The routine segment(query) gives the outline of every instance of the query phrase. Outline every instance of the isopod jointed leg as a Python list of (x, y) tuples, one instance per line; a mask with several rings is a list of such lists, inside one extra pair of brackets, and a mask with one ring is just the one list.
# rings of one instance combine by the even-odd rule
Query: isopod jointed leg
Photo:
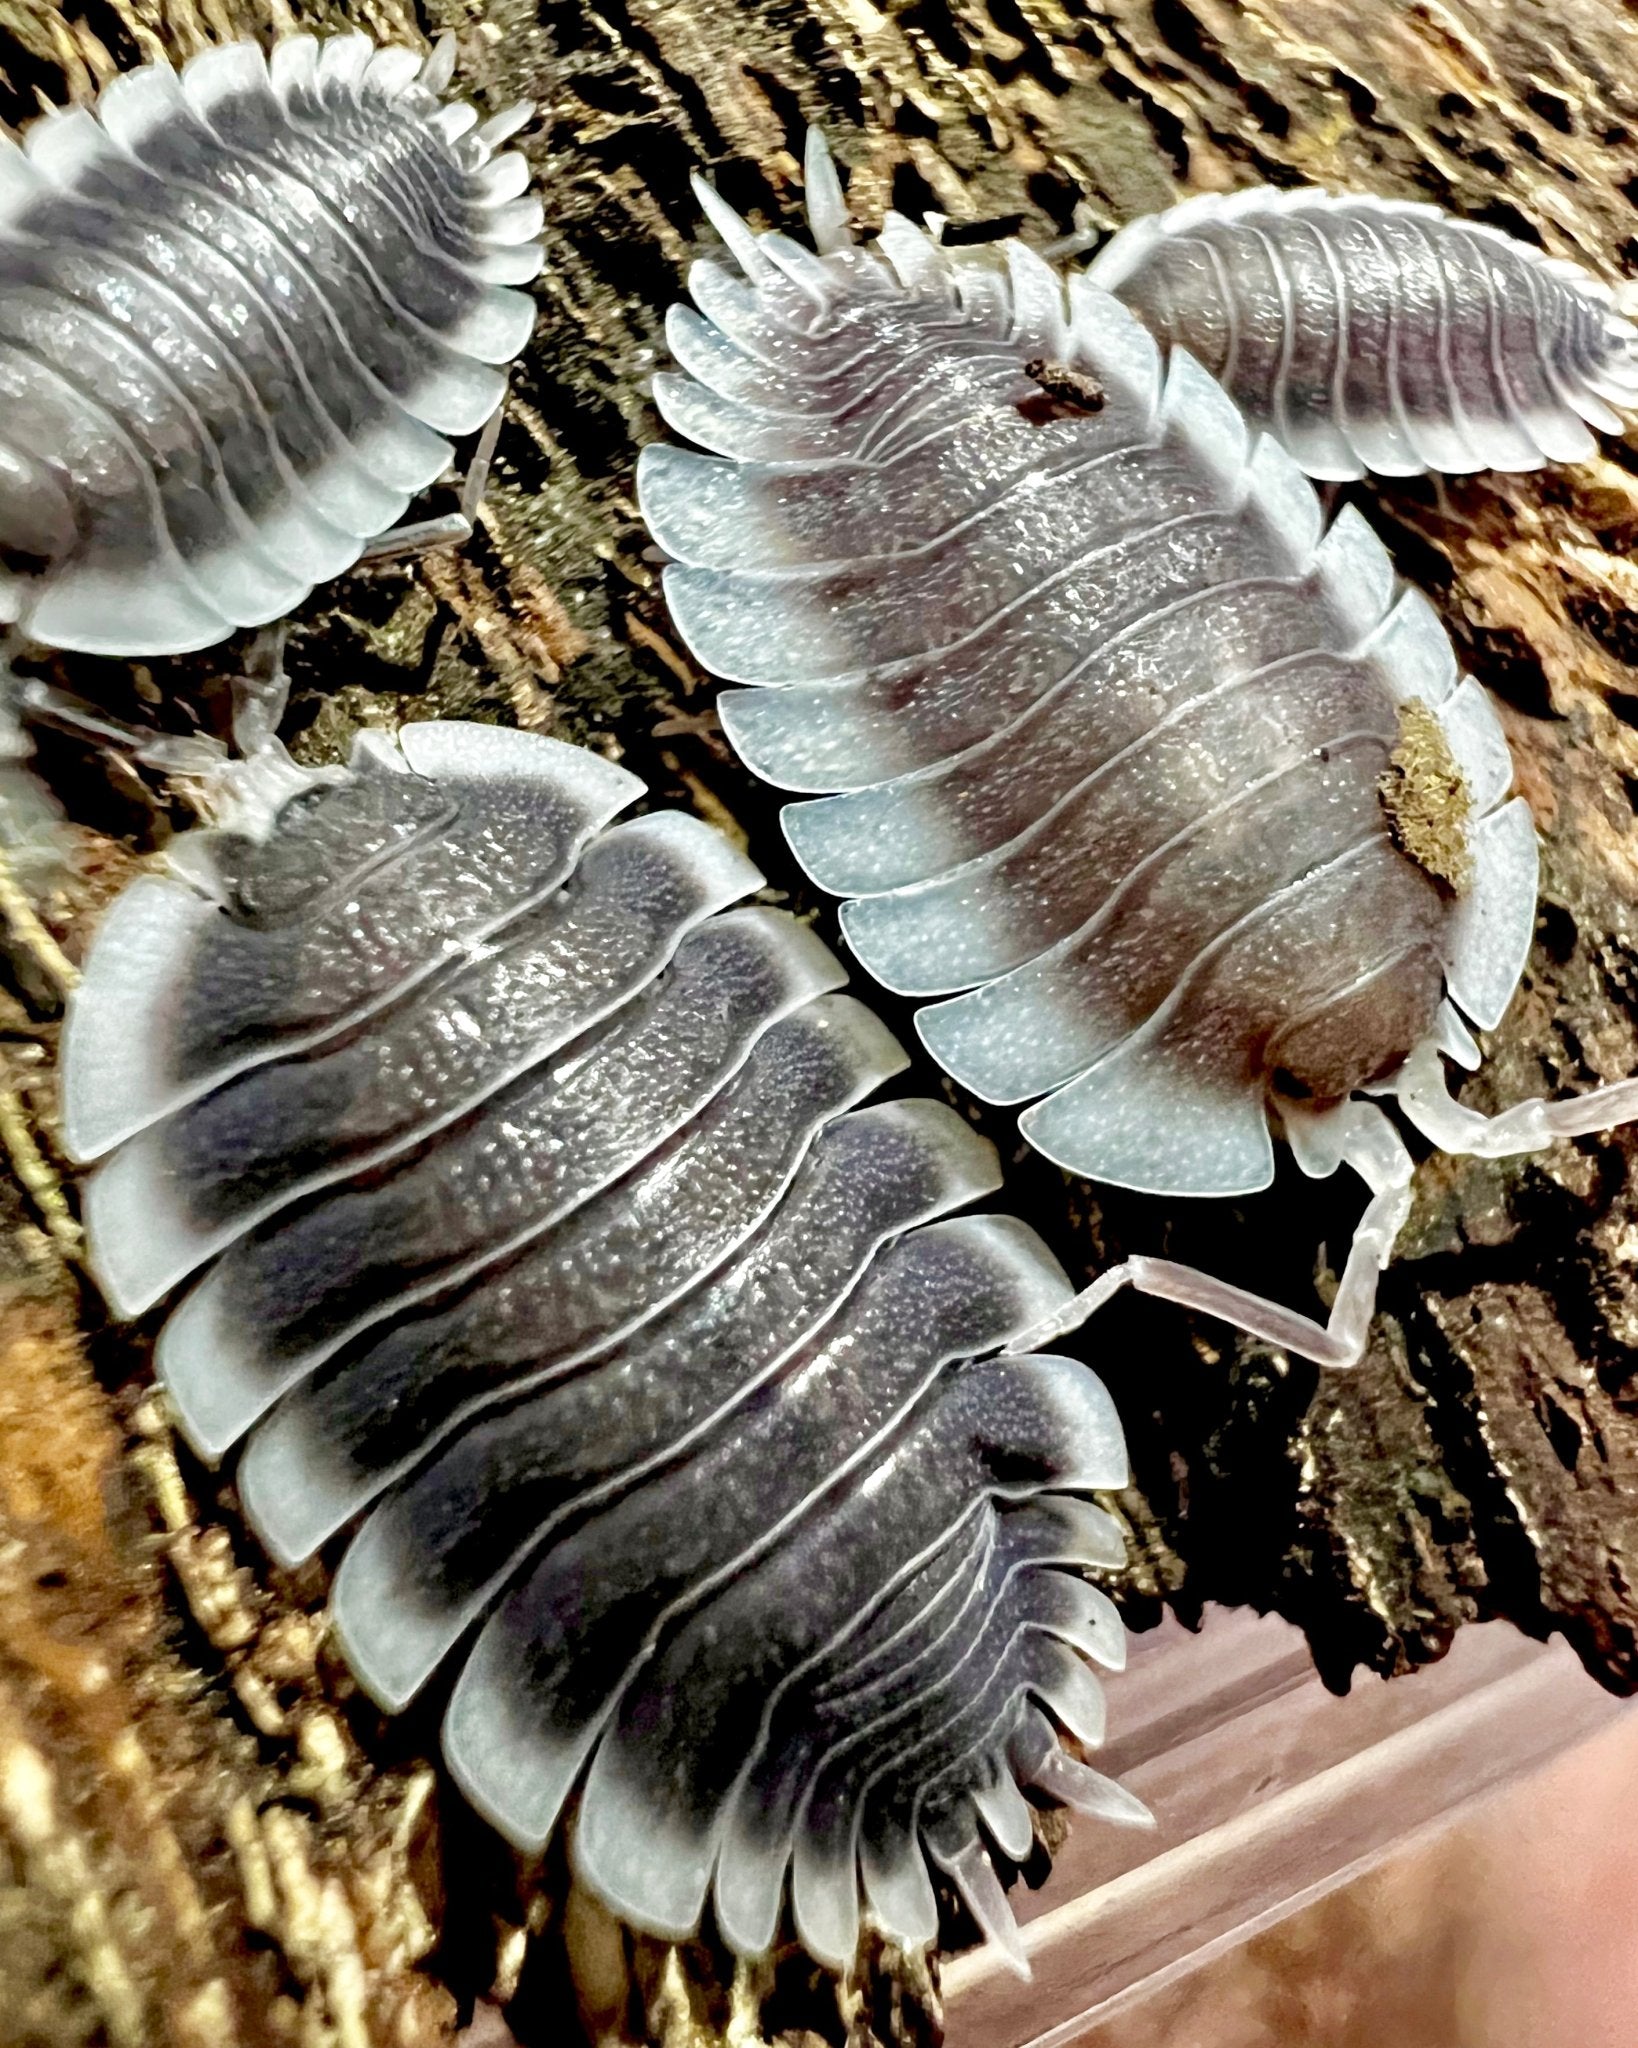
[(1541, 1149), (1558, 1139), (1592, 1135), (1638, 1119), (1638, 1077), (1604, 1085), (1577, 1096), (1553, 1102), (1532, 1098), (1488, 1117), (1452, 1099), (1437, 1051), (1429, 1044), (1414, 1052), (1399, 1075), (1396, 1095), (1409, 1121), (1442, 1150), (1453, 1154), (1490, 1158), (1511, 1157)]
[(1325, 1324), (1190, 1266), (1139, 1254), (1106, 1271), (1049, 1323), (1027, 1330), (1015, 1348), (1031, 1349), (1078, 1326), (1124, 1285), (1222, 1319), (1236, 1328), (1314, 1362), (1335, 1368), (1357, 1365), (1366, 1349), (1380, 1278), (1409, 1212), (1412, 1159), (1387, 1117), (1370, 1104), (1352, 1100), (1309, 1125), (1330, 1128), (1307, 1132), (1297, 1148), (1299, 1159), (1309, 1171), (1328, 1172), (1341, 1163), (1354, 1167), (1373, 1193), (1354, 1235), (1329, 1317)]
[(395, 527), (366, 544), (360, 557), (361, 563), (374, 563), (411, 558), (443, 546), (459, 546), (472, 536), (484, 494), (504, 413), (504, 405), (496, 407), (483, 429), (463, 480), (458, 512)]

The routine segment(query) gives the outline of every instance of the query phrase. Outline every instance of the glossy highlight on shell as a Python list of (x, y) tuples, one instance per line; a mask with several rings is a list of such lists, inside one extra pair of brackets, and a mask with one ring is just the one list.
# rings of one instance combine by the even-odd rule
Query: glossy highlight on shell
[[(1313, 488), (1272, 438), (1254, 436), (1225, 392), (1180, 348), (1168, 362), (1128, 309), (1083, 275), (1064, 281), (1020, 243), (953, 249), (891, 214), (874, 242), (854, 243), (833, 166), (815, 138), (807, 166), (815, 249), (747, 228), (703, 185), (700, 195), (741, 270), (701, 260), (667, 332), (681, 371), (655, 380), (667, 423), (710, 453), (648, 448), (638, 478), (674, 621), (696, 659), (735, 688), (719, 700), (724, 729), (751, 770), (786, 789), (834, 793), (785, 811), (789, 841), (814, 881), (842, 898), (846, 940), (870, 973), (901, 994), (949, 998), (921, 1011), (917, 1030), (947, 1071), (984, 1101), (1033, 1103), (1020, 1122), (1031, 1143), (1073, 1172), (1158, 1193), (1213, 1195), (1254, 1191), (1273, 1176), (1269, 1105), (1324, 1109), (1393, 1071), (1440, 1027), (1446, 993), (1480, 1026), (1496, 1023), (1517, 981), (1534, 924), (1536, 841), (1495, 716), (1422, 597), (1399, 587), (1385, 550), (1353, 511), (1326, 530)], [(1459, 774), (1451, 871), (1472, 878), (1463, 894), (1400, 849), (1381, 791), (1412, 706), (1434, 720)], [(1041, 405), (1043, 361), (1100, 393), (1096, 409)]]
[(157, 1367), (188, 1438), (209, 1459), (244, 1444), (236, 1478), (249, 1520), (279, 1559), (300, 1560), (356, 1522), (333, 1589), (334, 1627), (363, 1686), (391, 1710), (458, 1665), (444, 1733), (449, 1764), (474, 1803), (518, 1846), (542, 1847), (579, 1791), (572, 1852), (580, 1877), (634, 1924), (680, 1937), (707, 1906), (733, 1948), (759, 1954), (776, 1938), (787, 1880), (800, 1938), (838, 1968), (853, 1959), (863, 1906), (903, 1942), (937, 1938), (931, 1856), (1003, 1943), (1012, 1925), (986, 1843), (1013, 1860), (1030, 1851), (1030, 1807), (1020, 1788), (1125, 1822), (1143, 1811), (1062, 1745), (1100, 1739), (1102, 1700), (1088, 1663), (1122, 1662), (1120, 1622), (1083, 1573), (1124, 1561), (1117, 1525), (1083, 1495), (1126, 1481), (1120, 1425), (1092, 1372), (1065, 1357), (992, 1355), (1071, 1297), (1068, 1281), (1035, 1235), (1008, 1216), (959, 1214), (998, 1185), (994, 1150), (941, 1103), (866, 1100), (906, 1064), (822, 944), (786, 913), (734, 906), (761, 877), (710, 828), (666, 811), (613, 824), (642, 785), (594, 754), (530, 734), (431, 722), (360, 742), (347, 770), (299, 772), (274, 750), (242, 767), (223, 819), (117, 898), (93, 945), (64, 1030), (64, 1131), (91, 1172), (83, 1201), (93, 1265), (117, 1311), (134, 1315), (188, 1281), (158, 1340)]
[(469, 104), (445, 101), (453, 46), (428, 57), (353, 35), (211, 48), (177, 71), (160, 61), (115, 78), (96, 103), (33, 122), (18, 145), (0, 138), (0, 622), (45, 645), (112, 655), (165, 655), (200, 648), (288, 613), (317, 584), (345, 571), (449, 465), (453, 439), (481, 429), (502, 399), (506, 365), (524, 346), (535, 317), (525, 286), (540, 271), (542, 211), (521, 156), (500, 147), (530, 111), (523, 107), (484, 123)]
[(1589, 426), (1619, 432), (1618, 408), (1638, 407), (1638, 329), (1616, 311), (1611, 289), (1584, 270), (1486, 226), (1453, 218), (1431, 205), (1317, 191), (1255, 189), (1198, 197), (1122, 229), (1093, 262), (1088, 275), (1130, 307), (1164, 345), (1187, 350), (1217, 378), (1253, 424), (1275, 435), (1310, 476), (1328, 479), (1539, 468), (1544, 462), (1583, 461), (1596, 451)]

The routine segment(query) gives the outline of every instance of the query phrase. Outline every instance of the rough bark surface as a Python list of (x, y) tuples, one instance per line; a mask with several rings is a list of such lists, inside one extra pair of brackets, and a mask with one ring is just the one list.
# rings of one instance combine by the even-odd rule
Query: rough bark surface
[[(768, 222), (793, 218), (803, 127), (825, 125), (865, 223), (889, 205), (1011, 225), (1037, 243), (1258, 177), (1431, 198), (1617, 276), (1638, 262), (1638, 17), (1612, 0), (888, 0), (392, 0), (296, 9), (303, 22), (413, 38), (453, 28), (467, 87), (496, 106), (528, 95), (544, 112), (525, 143), (549, 197), (541, 327), (517, 376), (481, 531), (470, 548), (323, 592), (293, 629), (295, 749), (331, 758), (356, 726), (451, 714), (517, 720), (620, 755), (670, 801), (744, 832), (779, 898), (815, 911), (777, 834), (776, 804), (732, 763), (712, 717), (711, 692), (671, 639), (631, 497), (635, 449), (657, 430), (646, 389), (697, 230), (686, 172), (707, 165), (733, 203)], [(78, 827), (72, 883), (30, 906), (0, 877), (0, 1135), (12, 1166), (0, 1212), (0, 2042), (389, 2044), (593, 2040), (900, 2045), (937, 2039), (937, 1982), (887, 1955), (836, 1987), (790, 1955), (765, 1973), (733, 1972), (712, 1949), (633, 1941), (548, 1868), (519, 1870), (438, 1782), (431, 1710), (387, 1726), (353, 1692), (322, 1638), (323, 1576), (271, 1573), (237, 1518), (230, 1487), (179, 1454), (147, 1375), (144, 1335), (108, 1329), (75, 1271), (76, 1231), (52, 1138), (51, 1058), (64, 974), (106, 896), (186, 812), (119, 766), (57, 741), (41, 757)], [(1435, 1659), (1464, 1620), (1496, 1615), (1569, 1637), (1602, 1683), (1638, 1689), (1637, 1185), (1632, 1137), (1618, 1134), (1502, 1165), (1428, 1159), (1367, 1364), (1328, 1376), (1148, 1302), (1120, 1299), (1075, 1341), (1116, 1391), (1134, 1449), (1132, 1619), (1215, 1600), (1276, 1608), (1301, 1623), (1330, 1682)], [(1349, 488), (1499, 700), (1546, 850), (1541, 923), (1527, 981), (1465, 1097), (1482, 1108), (1638, 1071), (1638, 801), (1637, 460), (1612, 439), (1597, 461), (1547, 476)], [(1178, 1209), (1069, 1184), (990, 1123), (1015, 1165), (1008, 1198), (1080, 1273), (1132, 1249), (1163, 1250), (1297, 1302), (1327, 1283), (1360, 1197), (1286, 1174), (1264, 1198)], [(295, 21), (286, 0), (0, 0), (0, 120), (89, 94), (121, 64)], [(127, 716), (221, 728), (229, 656), (143, 669), (65, 662), (62, 678)]]

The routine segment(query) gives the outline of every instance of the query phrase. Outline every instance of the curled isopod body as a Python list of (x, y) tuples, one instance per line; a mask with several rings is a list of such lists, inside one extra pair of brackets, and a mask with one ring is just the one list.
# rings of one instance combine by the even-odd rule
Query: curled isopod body
[(1030, 1846), (1024, 1788), (1110, 1818), (1140, 1820), (1141, 1808), (1060, 1745), (1099, 1740), (1103, 1706), (1088, 1663), (1121, 1663), (1120, 1622), (1083, 1573), (1123, 1561), (1116, 1524), (1083, 1495), (1126, 1480), (1121, 1430), (1098, 1379), (1066, 1357), (989, 1355), (1070, 1299), (1070, 1284), (1034, 1234), (1007, 1216), (958, 1214), (998, 1185), (994, 1150), (941, 1103), (866, 1100), (906, 1062), (823, 945), (786, 913), (734, 906), (761, 878), (717, 833), (674, 812), (611, 823), (642, 785), (595, 755), (535, 735), (432, 722), (359, 742), (348, 769), (302, 773), (271, 748), (236, 772), (228, 814), (117, 898), (93, 945), (64, 1029), (64, 1130), (91, 1172), (83, 1203), (93, 1266), (116, 1309), (133, 1315), (188, 1281), (158, 1340), (157, 1366), (188, 1439), (210, 1460), (244, 1444), (236, 1478), (249, 1520), (277, 1558), (299, 1560), (356, 1522), (333, 1588), (333, 1624), (362, 1685), (389, 1710), (459, 1663), (443, 1737), (454, 1776), (514, 1844), (541, 1848), (579, 1787), (573, 1854), (580, 1877), (634, 1924), (680, 1938), (714, 1897), (717, 1926), (739, 1952), (760, 1953), (776, 1938), (787, 1877), (800, 1936), (838, 1968), (853, 1958), (864, 1891), (880, 1923), (911, 1944), (937, 1935), (930, 1854), (1003, 1943), (1012, 1924), (985, 1842), (1018, 1859)]
[(721, 722), (749, 768), (781, 787), (827, 796), (786, 808), (786, 835), (812, 879), (845, 901), (841, 927), (863, 965), (896, 992), (940, 1000), (918, 1013), (919, 1035), (952, 1076), (986, 1102), (1027, 1104), (1020, 1126), (1034, 1146), (1072, 1172), (1161, 1195), (1228, 1196), (1264, 1188), (1275, 1172), (1271, 1116), (1311, 1173), (1355, 1165), (1374, 1192), (1328, 1329), (1157, 1260), (1133, 1260), (1117, 1277), (1207, 1308), (1318, 1358), (1346, 1361), (1363, 1348), (1376, 1276), (1407, 1207), (1410, 1159), (1390, 1120), (1355, 1091), (1392, 1092), (1441, 1144), (1514, 1151), (1627, 1114), (1620, 1091), (1485, 1123), (1442, 1096), (1441, 1055), (1477, 1062), (1467, 1024), (1496, 1025), (1521, 974), (1535, 919), (1537, 843), (1495, 714), (1422, 596), (1399, 587), (1384, 548), (1353, 510), (1326, 529), (1312, 484), (1183, 348), (1168, 360), (1134, 314), (1084, 275), (1063, 280), (1018, 242), (951, 249), (892, 214), (874, 242), (855, 242), (829, 155), (809, 138), (810, 250), (785, 234), (755, 234), (703, 184), (698, 191), (742, 272), (701, 260), (667, 333), (683, 372), (655, 380), (661, 414), (708, 453), (645, 449), (637, 478), (674, 622), (695, 657), (727, 682)]
[(496, 151), (527, 108), (483, 124), (468, 104), (444, 101), (452, 49), (427, 57), (351, 34), (319, 41), (303, 34), (278, 43), (268, 57), (251, 41), (208, 50), (178, 71), (159, 61), (114, 79), (95, 104), (33, 122), (20, 145), (0, 139), (0, 621), (43, 644), (111, 655), (177, 654), (280, 617), (400, 521), (412, 498), (448, 468), (452, 440), (481, 428), (501, 403), (506, 365), (525, 344), (535, 313), (524, 285), (540, 270), (542, 211), (520, 154)]
[(1321, 478), (1528, 469), (1588, 457), (1596, 448), (1587, 424), (1618, 432), (1617, 408), (1638, 407), (1638, 330), (1615, 310), (1611, 289), (1573, 263), (1553, 258), (1490, 227), (1453, 218), (1432, 205), (1254, 187), (1229, 196), (1200, 196), (1122, 229), (1097, 257), (1088, 275), (1133, 310), (1165, 345), (1186, 349), (1221, 382), (1252, 423), (1276, 435), (1310, 475)]

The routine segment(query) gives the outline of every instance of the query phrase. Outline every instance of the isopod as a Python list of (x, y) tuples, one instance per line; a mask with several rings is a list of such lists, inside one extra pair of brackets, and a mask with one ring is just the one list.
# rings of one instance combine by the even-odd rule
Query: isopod
[(1031, 1846), (1024, 1792), (1130, 1823), (1143, 1809), (1060, 1744), (1100, 1740), (1103, 1702), (1089, 1663), (1122, 1663), (1120, 1621), (1083, 1572), (1124, 1562), (1118, 1525), (1084, 1494), (1126, 1483), (1121, 1429), (1099, 1380), (1066, 1357), (993, 1355), (1072, 1295), (1044, 1244), (1014, 1218), (964, 1212), (999, 1184), (994, 1150), (942, 1103), (869, 1099), (907, 1063), (822, 943), (787, 913), (736, 905), (762, 878), (718, 833), (670, 811), (614, 823), (643, 785), (590, 752), (517, 731), (427, 722), (359, 740), (347, 769), (298, 771), (274, 744), (224, 774), (221, 817), (117, 898), (94, 940), (64, 1026), (65, 1140), (92, 1171), (83, 1201), (92, 1265), (117, 1312), (132, 1316), (189, 1282), (158, 1337), (157, 1369), (188, 1439), (210, 1461), (243, 1444), (236, 1477), (248, 1520), (276, 1558), (297, 1561), (357, 1521), (332, 1589), (333, 1626), (363, 1687), (391, 1711), (458, 1663), (443, 1739), (456, 1781), (513, 1844), (538, 1851), (580, 1787), (572, 1853), (579, 1877), (632, 1924), (681, 1938), (706, 1908), (736, 1951), (761, 1954), (776, 1938), (785, 1881), (805, 1945), (839, 1969), (853, 1960), (864, 1892), (880, 1924), (910, 1945), (937, 1937), (930, 1856), (1014, 1957), (1017, 1938), (985, 1842), (1018, 1860)]
[(1534, 928), (1538, 848), (1495, 714), (1421, 594), (1399, 587), (1385, 549), (1351, 508), (1327, 529), (1312, 484), (1182, 347), (1168, 359), (1128, 308), (1083, 274), (1063, 279), (1018, 241), (951, 249), (892, 213), (873, 242), (856, 242), (830, 155), (813, 135), (806, 163), (814, 251), (781, 233), (756, 234), (698, 180), (700, 201), (740, 268), (700, 260), (666, 330), (681, 370), (655, 379), (666, 423), (710, 453), (645, 448), (637, 478), (675, 626), (700, 664), (732, 684), (718, 704), (728, 738), (752, 771), (787, 790), (833, 793), (785, 809), (786, 836), (811, 879), (844, 901), (841, 929), (863, 966), (898, 993), (942, 999), (917, 1014), (922, 1041), (959, 1083), (987, 1103), (1028, 1103), (1020, 1128), (1045, 1156), (1091, 1179), (1170, 1196), (1246, 1195), (1274, 1176), (1273, 1120), (1309, 1174), (1354, 1166), (1372, 1192), (1327, 1326), (1168, 1262), (1138, 1257), (1100, 1278), (1078, 1309), (1125, 1283), (1199, 1307), (1322, 1362), (1351, 1363), (1364, 1350), (1377, 1279), (1409, 1207), (1410, 1156), (1379, 1095), (1447, 1150), (1505, 1154), (1606, 1127), (1638, 1111), (1638, 1081), (1486, 1119), (1449, 1100), (1442, 1059), (1478, 1064), (1470, 1028), (1497, 1025), (1521, 976)]
[(1573, 262), (1555, 259), (1490, 227), (1455, 219), (1428, 204), (1255, 187), (1226, 196), (1202, 195), (1122, 228), (1090, 266), (1090, 278), (1121, 299), (1166, 346), (1185, 348), (1220, 381), (1251, 423), (1277, 437), (1311, 477), (1340, 480), (1364, 475), (1535, 469), (1548, 461), (1584, 461), (1596, 448), (1587, 424), (1619, 432), (1618, 408), (1638, 407), (1638, 330), (1615, 309), (1612, 290)]
[(161, 60), (115, 78), (92, 108), (53, 113), (29, 125), (21, 145), (0, 138), (0, 620), (39, 644), (103, 654), (160, 656), (198, 649), (283, 616), (401, 521), (412, 499), (449, 466), (452, 440), (486, 426), (535, 319), (526, 285), (540, 270), (543, 213), (522, 155), (499, 147), (529, 114), (523, 106), (482, 123), (470, 104), (443, 101), (453, 66), (451, 43), (427, 58), (356, 34), (210, 48), (177, 71)]

